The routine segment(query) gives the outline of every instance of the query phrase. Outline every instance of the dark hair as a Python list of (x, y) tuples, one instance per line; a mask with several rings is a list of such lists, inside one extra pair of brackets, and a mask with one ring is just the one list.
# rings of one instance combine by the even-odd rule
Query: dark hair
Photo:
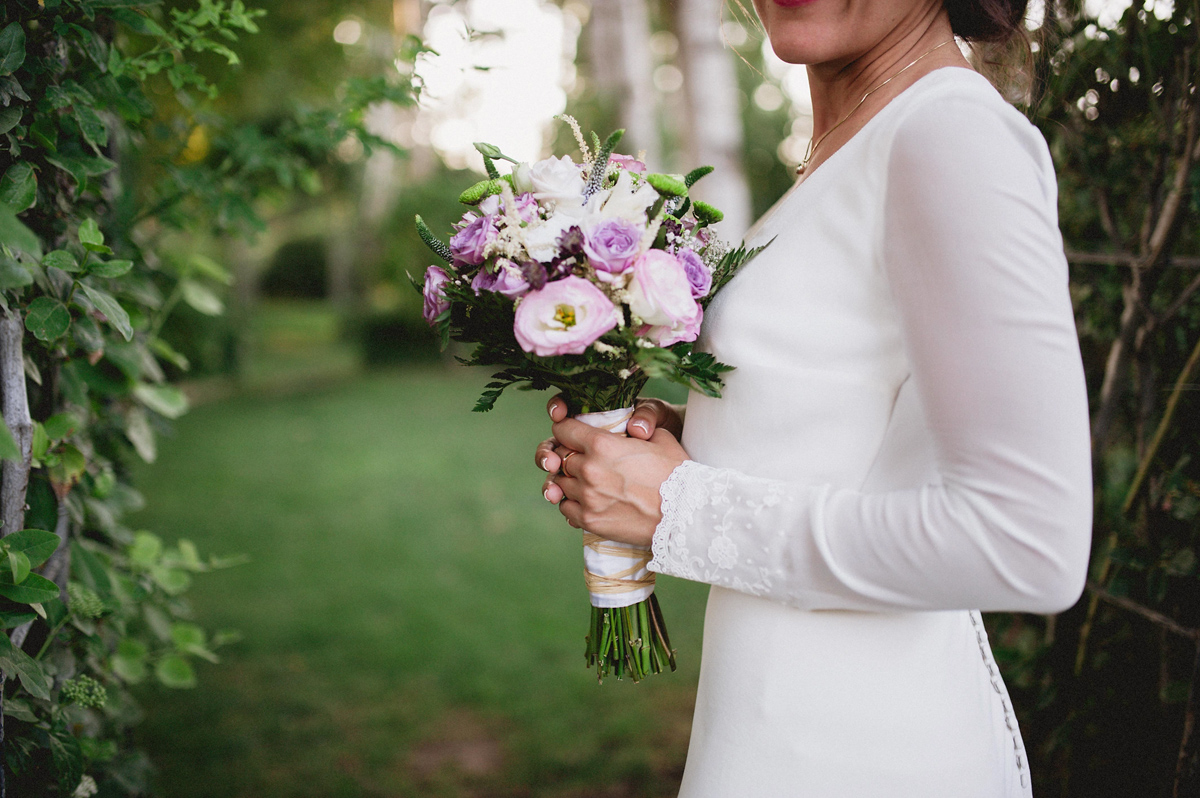
[(967, 41), (1000, 44), (1009, 42), (1014, 36), (1023, 36), (1028, 0), (944, 0), (954, 34)]

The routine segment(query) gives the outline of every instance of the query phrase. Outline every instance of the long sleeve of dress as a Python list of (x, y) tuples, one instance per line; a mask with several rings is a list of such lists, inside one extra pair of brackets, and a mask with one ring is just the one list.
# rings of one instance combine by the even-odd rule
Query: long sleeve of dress
[(908, 610), (968, 609), (1055, 612), (1070, 606), (1082, 591), (1090, 542), (1091, 486), (1087, 401), (1057, 220), (1055, 179), (1044, 141), (1024, 120), (969, 97), (952, 97), (914, 107), (897, 125), (886, 167), (882, 262), (897, 310), (911, 379), (931, 442), (934, 477), (910, 489), (870, 492), (768, 479), (689, 461), (677, 469), (662, 487), (663, 519), (654, 535), (652, 570), (717, 585), (807, 609)]

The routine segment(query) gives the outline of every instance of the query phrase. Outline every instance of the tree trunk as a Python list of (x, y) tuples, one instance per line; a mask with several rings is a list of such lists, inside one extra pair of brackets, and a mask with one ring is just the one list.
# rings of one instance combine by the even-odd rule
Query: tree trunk
[(22, 461), (4, 461), (2, 471), (2, 486), (0, 490), (0, 533), (6, 535), (23, 528), (24, 521), (26, 493), (31, 465), (32, 424), (27, 397), (22, 346), (24, 328), (19, 314), (9, 312), (0, 322), (0, 389), (3, 395), (3, 418), (22, 454)]
[(726, 218), (716, 228), (727, 239), (736, 243), (750, 226), (752, 212), (749, 191), (742, 165), (743, 136), (739, 93), (735, 66), (731, 52), (725, 48), (721, 35), (723, 0), (680, 0), (677, 16), (688, 109), (687, 140), (690, 166), (713, 165), (715, 172), (702, 180), (693, 192), (695, 198), (711, 203), (724, 212)]
[(652, 171), (662, 169), (662, 154), (657, 116), (657, 93), (653, 84), (649, 17), (645, 0), (594, 0), (589, 36), (592, 74), (600, 94), (616, 101), (619, 111), (619, 124), (626, 130), (620, 151), (635, 155), (642, 150)]

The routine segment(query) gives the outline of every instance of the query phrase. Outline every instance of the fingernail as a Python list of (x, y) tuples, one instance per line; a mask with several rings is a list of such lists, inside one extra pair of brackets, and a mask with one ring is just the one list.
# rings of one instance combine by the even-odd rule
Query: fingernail
[(549, 471), (546, 465), (548, 457), (543, 457), (540, 464), (541, 469), (545, 471)]
[(648, 432), (648, 426), (645, 421), (638, 420), (631, 422), (630, 426), (634, 427), (640, 430), (645, 433)]
[(548, 488), (544, 489), (543, 493), (544, 499), (548, 502), (552, 502), (551, 498), (550, 500), (549, 492)]

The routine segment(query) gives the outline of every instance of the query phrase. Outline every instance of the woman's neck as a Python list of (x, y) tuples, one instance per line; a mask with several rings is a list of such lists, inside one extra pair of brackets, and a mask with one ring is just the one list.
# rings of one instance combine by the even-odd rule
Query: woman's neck
[(910, 21), (899, 24), (882, 40), (865, 52), (851, 58), (807, 65), (814, 120), (813, 140), (821, 142), (813, 157), (808, 171), (826, 159), (892, 99), (925, 74), (944, 66), (970, 66), (955, 43), (938, 46), (954, 39), (946, 13), (939, 8)]

